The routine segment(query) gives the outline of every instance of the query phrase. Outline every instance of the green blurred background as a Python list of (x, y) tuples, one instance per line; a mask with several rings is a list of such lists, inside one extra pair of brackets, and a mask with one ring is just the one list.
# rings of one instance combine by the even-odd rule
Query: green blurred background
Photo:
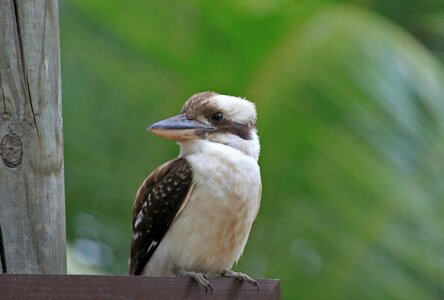
[(209, 90), (246, 97), (257, 104), (262, 150), (260, 161), (263, 178), (262, 207), (243, 256), (236, 268), (258, 278), (281, 278), (284, 299), (444, 299), (444, 123), (444, 0), (364, 0), (360, 1), (308, 0), (182, 1), (60, 0), (65, 146), (65, 158), (69, 273), (126, 274), (130, 237), (130, 213), (135, 192), (152, 168), (178, 155), (178, 146), (149, 134), (144, 129), (151, 123), (179, 112), (182, 103), (194, 93)]

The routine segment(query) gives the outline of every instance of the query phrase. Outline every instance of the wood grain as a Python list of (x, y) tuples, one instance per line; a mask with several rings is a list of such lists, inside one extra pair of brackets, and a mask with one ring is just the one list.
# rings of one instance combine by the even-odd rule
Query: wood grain
[(2, 259), (0, 265), (9, 273), (65, 273), (66, 269), (63, 155), (60, 62), (58, 11), (58, 4), (56, 0), (36, 0), (32, 1), (10, 0), (0, 0), (0, 168), (0, 215)]
[(164, 277), (126, 276), (102, 276), (68, 275), (15, 275), (5, 274), (0, 276), (0, 294), (2, 298), (9, 299), (210, 299), (214, 300), (225, 299), (280, 299), (280, 280), (259, 280), (261, 287), (259, 291), (254, 287), (235, 279), (221, 278), (209, 279), (214, 288), (213, 294), (208, 294), (193, 281), (186, 278)]

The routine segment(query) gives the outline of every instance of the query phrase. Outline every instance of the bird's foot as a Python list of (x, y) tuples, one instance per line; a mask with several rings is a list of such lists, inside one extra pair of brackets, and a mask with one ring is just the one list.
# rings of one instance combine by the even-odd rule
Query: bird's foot
[(206, 293), (210, 292), (210, 294), (213, 294), (213, 287), (208, 280), (205, 274), (203, 273), (191, 271), (186, 271), (176, 266), (174, 266), (173, 270), (172, 270), (175, 275), (179, 277), (190, 277), (194, 279), (200, 286), (204, 288)]
[(224, 270), (220, 275), (223, 277), (235, 278), (244, 282), (246, 282), (245, 281), (254, 286), (259, 290), (260, 288), (260, 286), (258, 282), (247, 275), (243, 273), (239, 272), (235, 272), (227, 269), (228, 270)]

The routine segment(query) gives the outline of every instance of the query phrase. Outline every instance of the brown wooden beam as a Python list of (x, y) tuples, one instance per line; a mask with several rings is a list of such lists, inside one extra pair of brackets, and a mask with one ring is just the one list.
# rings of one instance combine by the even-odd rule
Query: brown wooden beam
[(68, 275), (37, 275), (3, 274), (0, 277), (0, 294), (2, 299), (210, 299), (214, 300), (225, 299), (280, 299), (280, 280), (259, 280), (260, 290), (253, 286), (235, 279), (219, 278), (209, 279), (214, 288), (213, 294), (206, 294), (204, 289), (199, 287), (193, 280), (187, 278), (165, 277), (125, 276)]

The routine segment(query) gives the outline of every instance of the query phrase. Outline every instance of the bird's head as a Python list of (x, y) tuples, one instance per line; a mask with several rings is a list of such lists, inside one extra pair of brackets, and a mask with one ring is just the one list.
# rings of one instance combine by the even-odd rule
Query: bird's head
[(256, 112), (255, 105), (251, 102), (241, 98), (219, 94), (212, 92), (204, 92), (193, 95), (189, 98), (182, 107), (181, 114), (155, 123), (147, 128), (148, 130), (157, 135), (169, 139), (174, 140), (184, 145), (190, 143), (203, 140), (223, 144), (237, 149), (257, 159), (259, 154), (259, 142), (256, 129)]

